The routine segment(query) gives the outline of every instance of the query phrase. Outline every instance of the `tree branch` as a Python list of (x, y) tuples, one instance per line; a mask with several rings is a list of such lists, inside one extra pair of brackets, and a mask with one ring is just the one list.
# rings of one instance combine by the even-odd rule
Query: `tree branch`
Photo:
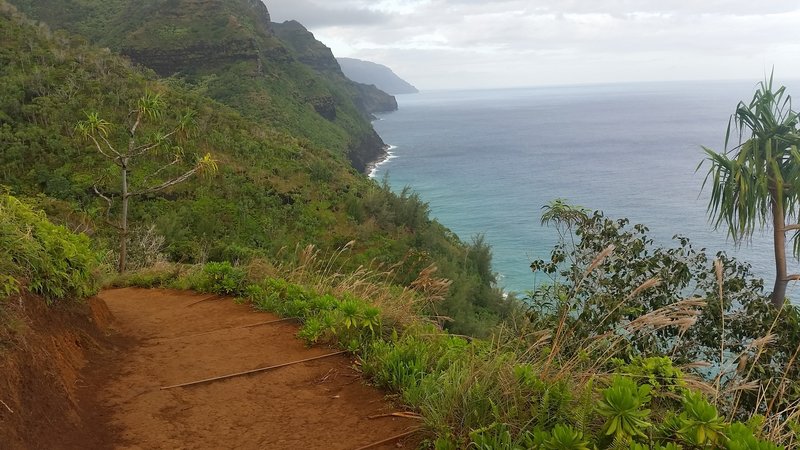
[(179, 176), (154, 187), (150, 188), (130, 194), (138, 196), (150, 193), (158, 192), (172, 186), (180, 183), (186, 180), (196, 173), (199, 169), (199, 166), (197, 166), (183, 174)]
[[(156, 147), (162, 143), (160, 142), (151, 143), (143, 144), (137, 147), (132, 150), (132, 157), (139, 156)], [(179, 130), (179, 128), (175, 128), (175, 129), (160, 138), (162, 141), (167, 139), (176, 134)]]
[(140, 156), (157, 147), (162, 143), (160, 141), (155, 143), (150, 143), (142, 145), (134, 149), (131, 153), (130, 157), (136, 157)]
[(129, 131), (130, 136), (132, 137), (135, 135), (136, 131), (141, 123), (142, 114), (141, 110), (135, 110), (131, 112), (132, 115), (135, 111), (136, 113), (136, 119)]
[(108, 140), (106, 136), (100, 134), (101, 139), (102, 139), (108, 148), (116, 155), (120, 158), (124, 157), (123, 156), (120, 152), (118, 152)]
[(119, 230), (123, 229), (117, 224), (113, 223), (110, 219), (110, 211), (113, 204), (113, 200), (101, 192), (99, 190), (96, 185), (93, 185), (93, 189), (96, 194), (104, 200), (106, 201), (107, 205), (105, 212), (105, 216), (104, 221), (109, 225)]
[(800, 224), (792, 224), (785, 226), (783, 230), (786, 231), (800, 230)]
[(180, 162), (181, 158), (179, 156), (175, 156), (177, 157), (171, 162), (163, 166), (154, 172), (149, 175), (146, 176), (142, 181), (142, 183), (145, 183), (150, 179), (157, 175), (164, 170)]
[(794, 274), (787, 276), (785, 280), (788, 281), (800, 281), (800, 274)]
[(104, 156), (109, 159), (113, 161), (117, 161), (121, 156), (108, 142), (108, 141), (101, 137), (105, 141), (109, 148), (113, 153), (117, 155), (117, 157), (112, 156), (105, 152), (100, 144), (93, 135), (89, 135), (90, 139), (92, 140), (95, 145), (96, 149)]

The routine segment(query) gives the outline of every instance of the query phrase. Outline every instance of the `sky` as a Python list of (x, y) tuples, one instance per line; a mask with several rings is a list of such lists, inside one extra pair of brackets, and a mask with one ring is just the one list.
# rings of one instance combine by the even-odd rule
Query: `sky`
[(264, 0), (274, 21), (298, 20), (339, 57), (353, 57), (387, 65), (403, 78), (423, 90), (474, 88), (491, 88), (643, 81), (741, 79), (759, 81), (774, 67), (777, 80), (800, 78), (800, 0), (374, 0)]

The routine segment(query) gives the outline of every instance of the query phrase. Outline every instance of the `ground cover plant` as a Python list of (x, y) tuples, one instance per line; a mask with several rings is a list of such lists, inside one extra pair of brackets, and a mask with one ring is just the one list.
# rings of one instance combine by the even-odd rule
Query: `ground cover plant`
[(0, 310), (4, 302), (13, 295), (28, 292), (39, 295), (52, 302), (68, 299), (81, 299), (93, 294), (97, 291), (96, 272), (99, 261), (97, 256), (91, 248), (88, 237), (70, 232), (66, 227), (53, 224), (44, 214), (9, 194), (0, 192)]
[[(767, 383), (758, 383), (758, 376), (738, 377), (724, 368), (710, 376), (707, 366), (699, 370), (677, 353), (650, 352), (664, 330), (686, 327), (685, 335), (700, 322), (707, 301), (693, 300), (694, 312), (687, 317), (679, 299), (651, 311), (637, 312), (623, 305), (624, 314), (607, 330), (600, 319), (588, 330), (562, 307), (521, 309), (515, 319), (496, 329), (488, 340), (451, 334), (442, 329), (440, 318), (428, 313), (430, 303), (441, 302), (450, 284), (428, 269), (403, 290), (388, 283), (392, 273), (365, 269), (356, 275), (340, 272), (346, 250), (325, 258), (312, 248), (302, 248), (295, 263), (277, 266), (258, 261), (239, 266), (213, 264), (180, 272), (170, 268), (163, 271), (174, 275), (168, 285), (220, 293), (236, 293), (259, 309), (302, 321), (298, 336), (311, 345), (336, 345), (357, 355), (360, 369), (371, 381), (396, 393), (398, 401), (420, 416), (428, 437), (425, 445), (436, 449), (497, 448), (754, 449), (790, 448), (795, 442), (797, 411), (790, 396), (775, 390), (791, 391), (790, 375), (778, 374)], [(614, 264), (615, 254), (601, 251), (590, 258), (591, 272), (577, 270), (583, 286), (572, 294), (573, 300), (602, 285), (604, 271)], [(758, 341), (745, 349), (763, 354), (750, 360), (754, 367), (766, 362), (764, 354), (769, 352), (773, 363), (780, 363), (780, 352), (763, 349)], [(650, 283), (628, 290), (627, 298), (667, 295)], [(737, 291), (715, 276), (716, 265), (709, 268), (715, 291)], [(577, 226), (588, 246), (591, 227), (584, 223)], [(663, 257), (641, 267), (671, 267)], [(543, 288), (538, 300), (562, 289)], [(631, 235), (617, 239), (640, 242)], [(597, 214), (595, 225), (608, 220)], [(763, 295), (759, 301), (769, 306), (769, 298)], [(730, 331), (736, 329), (735, 320), (729, 320)]]

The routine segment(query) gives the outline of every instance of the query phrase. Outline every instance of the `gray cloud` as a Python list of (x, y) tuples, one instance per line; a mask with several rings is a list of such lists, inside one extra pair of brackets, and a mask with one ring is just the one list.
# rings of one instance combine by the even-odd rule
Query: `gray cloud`
[(420, 88), (515, 86), (525, 85), (683, 79), (759, 79), (774, 65), (780, 78), (800, 78), (800, 41), (795, 36), (800, 17), (799, 1), (774, 0), (763, 2), (735, 0), (536, 0), (341, 0), (336, 2), (319, 0), (268, 0), (267, 4), (276, 19), (295, 18), (308, 27), (339, 56), (351, 56), (387, 64)]
[(268, 7), (273, 21), (278, 22), (289, 20), (297, 20), (308, 28), (332, 26), (357, 26), (381, 24), (389, 21), (390, 17), (384, 13), (367, 9), (357, 2), (335, 2), (315, 0), (268, 0), (264, 2)]

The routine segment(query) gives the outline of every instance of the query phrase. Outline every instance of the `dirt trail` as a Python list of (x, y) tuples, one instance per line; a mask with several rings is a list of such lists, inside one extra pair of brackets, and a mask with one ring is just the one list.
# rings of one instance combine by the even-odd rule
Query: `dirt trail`
[[(107, 354), (102, 364), (93, 364), (86, 375), (87, 401), (98, 405), (96, 419), (111, 426), (113, 439), (108, 448), (136, 449), (355, 449), (402, 433), (420, 425), (414, 420), (392, 417), (372, 419), (366, 417), (395, 411), (379, 390), (365, 385), (347, 356), (341, 355), (293, 365), (266, 372), (189, 387), (161, 390), (161, 387), (264, 367), (332, 353), (336, 349), (307, 347), (294, 336), (298, 326), (290, 321), (246, 328), (240, 326), (277, 319), (272, 315), (256, 312), (251, 307), (234, 303), (231, 299), (166, 290), (118, 289), (100, 293), (114, 317), (114, 334), (119, 337), (120, 351)], [(416, 441), (406, 441), (373, 448), (414, 448)]]

